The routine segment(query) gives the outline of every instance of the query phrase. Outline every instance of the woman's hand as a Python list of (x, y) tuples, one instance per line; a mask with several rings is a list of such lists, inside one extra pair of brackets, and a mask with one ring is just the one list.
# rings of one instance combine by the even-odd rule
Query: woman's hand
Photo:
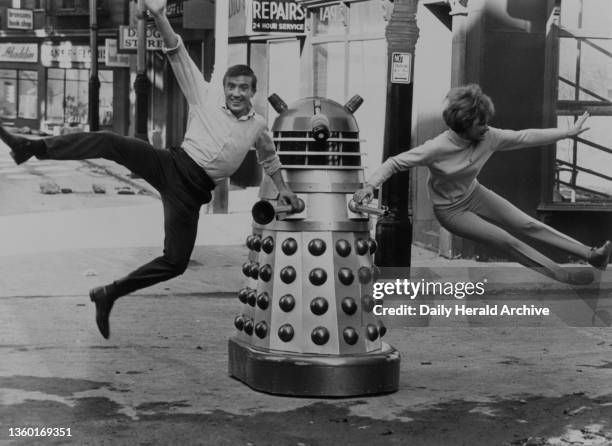
[(155, 16), (156, 15), (161, 15), (165, 14), (166, 4), (167, 6), (167, 0), (144, 0), (145, 7)]
[(570, 137), (574, 137), (590, 129), (588, 128), (590, 127), (583, 128), (583, 126), (586, 121), (590, 115), (589, 115), (588, 111), (585, 111), (581, 117), (575, 122), (573, 127), (569, 129), (567, 133), (569, 138)]
[(353, 200), (358, 204), (367, 204), (373, 199), (375, 187), (368, 183), (366, 183), (363, 188), (356, 191), (353, 196)]

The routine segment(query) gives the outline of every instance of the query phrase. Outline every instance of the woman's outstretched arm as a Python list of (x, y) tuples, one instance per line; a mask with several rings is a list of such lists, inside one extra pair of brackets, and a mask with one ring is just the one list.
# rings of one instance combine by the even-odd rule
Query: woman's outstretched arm
[(502, 151), (512, 150), (535, 146), (542, 146), (554, 143), (563, 139), (577, 136), (589, 129), (588, 127), (583, 127), (590, 114), (586, 112), (568, 129), (551, 128), (545, 129), (507, 130), (493, 129), (493, 135), (500, 140), (495, 150)]

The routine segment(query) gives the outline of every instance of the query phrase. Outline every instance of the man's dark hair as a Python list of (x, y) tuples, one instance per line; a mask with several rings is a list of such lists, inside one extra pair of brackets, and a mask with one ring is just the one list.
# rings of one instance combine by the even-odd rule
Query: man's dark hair
[(447, 102), (443, 112), (443, 118), (448, 127), (458, 133), (463, 133), (475, 123), (486, 123), (495, 115), (495, 109), (493, 103), (489, 96), (483, 93), (480, 87), (476, 83), (454, 88), (450, 90), (446, 97)]
[(232, 77), (236, 77), (240, 76), (251, 77), (251, 85), (253, 92), (256, 92), (257, 81), (257, 77), (253, 71), (250, 67), (246, 65), (238, 64), (239, 65), (234, 65), (228, 68), (223, 78), (223, 85), (225, 85), (227, 78)]

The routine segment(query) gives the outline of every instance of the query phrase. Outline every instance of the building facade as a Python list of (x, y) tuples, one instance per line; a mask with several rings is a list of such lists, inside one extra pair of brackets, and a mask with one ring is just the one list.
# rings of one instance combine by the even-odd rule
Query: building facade
[[(612, 118), (612, 59), (610, 55), (612, 20), (612, 4), (606, 1), (550, 0), (538, 2), (520, 2), (509, 0), (425, 1), (419, 3), (418, 23), (420, 32), (415, 64), (414, 145), (422, 143), (444, 128), (440, 115), (442, 95), (449, 87), (477, 82), (496, 104), (496, 116), (490, 125), (512, 129), (554, 127), (568, 128), (584, 111), (590, 111), (589, 130), (576, 140), (565, 139), (551, 147), (539, 147), (497, 154), (488, 161), (479, 178), (480, 182), (511, 201), (525, 212), (589, 245), (597, 245), (612, 237), (612, 135), (609, 131)], [(501, 253), (449, 234), (436, 223), (427, 200), (424, 169), (417, 169), (411, 180), (414, 227), (414, 240), (447, 256), (487, 259), (504, 257)], [(559, 252), (546, 253), (559, 260), (570, 260)]]
[[(88, 128), (88, 96), (91, 60), (89, 21), (89, 2), (85, 0), (1, 0), (0, 5), (0, 119), (19, 127), (26, 127), (51, 133), (58, 133), (69, 127)], [(129, 63), (118, 64), (106, 56), (106, 39), (117, 39), (117, 27), (127, 22), (128, 4), (120, 0), (99, 0), (97, 14), (99, 22), (98, 37), (98, 53), (100, 89), (100, 128), (127, 133), (129, 125), (129, 96), (123, 93), (129, 90), (130, 72)]]

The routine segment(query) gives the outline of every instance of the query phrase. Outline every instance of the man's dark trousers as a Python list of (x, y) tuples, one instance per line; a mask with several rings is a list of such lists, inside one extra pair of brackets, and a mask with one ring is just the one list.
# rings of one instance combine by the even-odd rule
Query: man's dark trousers
[(66, 160), (78, 160), (102, 158), (117, 162), (141, 177), (158, 190), (161, 196), (164, 213), (164, 226), (165, 234), (163, 255), (142, 266), (121, 279), (114, 282), (115, 287), (114, 294), (118, 297), (180, 275), (186, 270), (196, 240), (199, 212), (202, 205), (210, 201), (214, 183), (201, 167), (196, 164), (181, 148), (173, 148), (169, 150), (157, 149), (141, 139), (122, 136), (108, 131), (77, 133), (47, 138), (37, 141), (45, 146), (37, 145), (36, 156), (41, 159)]

